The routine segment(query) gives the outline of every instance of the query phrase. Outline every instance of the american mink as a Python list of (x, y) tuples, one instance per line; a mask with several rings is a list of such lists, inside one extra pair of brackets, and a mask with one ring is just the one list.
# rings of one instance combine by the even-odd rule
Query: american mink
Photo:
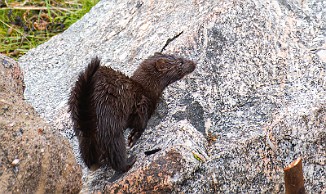
[(155, 53), (154, 55), (143, 61), (130, 78), (120, 72), (114, 70), (109, 67), (100, 66), (100, 61), (97, 57), (92, 59), (85, 71), (80, 74), (71, 92), (68, 103), (74, 130), (79, 140), (79, 144), (81, 156), (88, 168), (93, 169), (103, 164), (109, 164), (115, 171), (122, 172), (126, 172), (131, 168), (135, 161), (135, 156), (127, 157), (124, 135), (124, 130), (130, 127), (131, 131), (128, 137), (128, 144), (131, 148), (143, 133), (148, 121), (155, 109), (161, 95), (165, 87), (192, 72), (196, 66), (194, 62), (186, 59), (159, 53)]

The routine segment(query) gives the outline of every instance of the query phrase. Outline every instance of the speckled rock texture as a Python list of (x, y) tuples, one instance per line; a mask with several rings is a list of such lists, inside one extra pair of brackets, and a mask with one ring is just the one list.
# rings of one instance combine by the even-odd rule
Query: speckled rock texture
[[(78, 158), (78, 147), (72, 131), (66, 104), (70, 89), (76, 80), (78, 73), (83, 70), (92, 57), (96, 56), (102, 57), (102, 63), (130, 76), (140, 62), (155, 52), (160, 51), (168, 40), (183, 31), (181, 35), (170, 43), (164, 52), (179, 55), (197, 62), (197, 69), (184, 79), (168, 87), (156, 112), (142, 137), (130, 152), (137, 155), (137, 161), (131, 170), (113, 184), (108, 182), (113, 173), (109, 166), (94, 172), (88, 172), (84, 167), (84, 192), (94, 191), (124, 193), (154, 192), (199, 193), (284, 193), (283, 168), (298, 157), (303, 157), (303, 167), (306, 191), (310, 193), (325, 193), (326, 129), (326, 2), (322, 0), (313, 0), (305, 1), (289, 0), (195, 1), (117, 1), (101, 0), (89, 13), (63, 33), (34, 49), (18, 60), (24, 72), (26, 88), (25, 97), (46, 120), (69, 138)], [(160, 148), (163, 150), (146, 157), (144, 151)]]
[(77, 193), (81, 190), (82, 182), (82, 172), (80, 167), (77, 163), (69, 142), (61, 135), (50, 127), (35, 113), (34, 109), (23, 100), (23, 76), (17, 63), (14, 61), (0, 54), (0, 149), (0, 193)]

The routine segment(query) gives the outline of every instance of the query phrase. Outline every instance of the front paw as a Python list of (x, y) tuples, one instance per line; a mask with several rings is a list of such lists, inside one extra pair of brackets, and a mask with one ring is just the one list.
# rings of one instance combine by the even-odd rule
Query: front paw
[(133, 166), (136, 161), (136, 156), (132, 155), (127, 159), (127, 164), (129, 168), (128, 170)]
[(130, 148), (133, 147), (139, 138), (141, 134), (137, 132), (133, 133), (132, 131), (128, 138), (128, 145)]

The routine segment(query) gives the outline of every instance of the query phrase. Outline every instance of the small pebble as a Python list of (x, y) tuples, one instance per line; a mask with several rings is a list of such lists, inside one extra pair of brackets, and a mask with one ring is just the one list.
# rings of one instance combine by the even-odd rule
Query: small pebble
[(16, 159), (12, 161), (14, 162), (10, 163), (14, 166), (18, 165), (19, 161), (19, 159)]

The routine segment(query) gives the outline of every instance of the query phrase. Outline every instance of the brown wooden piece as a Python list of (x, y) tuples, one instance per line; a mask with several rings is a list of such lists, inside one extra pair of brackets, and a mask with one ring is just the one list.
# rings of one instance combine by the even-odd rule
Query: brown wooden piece
[(299, 158), (291, 163), (291, 164), (284, 168), (284, 172), (285, 188), (285, 193), (288, 194), (302, 194), (306, 193), (305, 191), (304, 184), (304, 180), (302, 166), (302, 159), (300, 156)]

